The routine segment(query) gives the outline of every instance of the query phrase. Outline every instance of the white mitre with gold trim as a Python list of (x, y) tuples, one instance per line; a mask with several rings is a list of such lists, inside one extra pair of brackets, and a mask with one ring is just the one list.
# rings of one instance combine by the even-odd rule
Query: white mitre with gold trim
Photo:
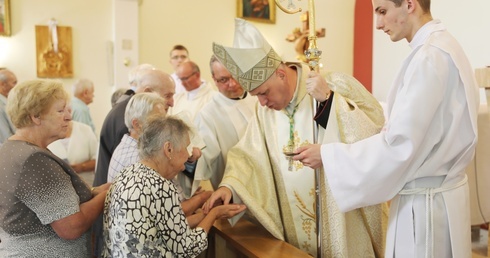
[(251, 91), (258, 87), (268, 79), (276, 70), (282, 60), (262, 35), (258, 29), (248, 22), (242, 19), (235, 18), (235, 34), (233, 47), (225, 47), (219, 44), (213, 43), (213, 53), (228, 70), (232, 75), (246, 91)]

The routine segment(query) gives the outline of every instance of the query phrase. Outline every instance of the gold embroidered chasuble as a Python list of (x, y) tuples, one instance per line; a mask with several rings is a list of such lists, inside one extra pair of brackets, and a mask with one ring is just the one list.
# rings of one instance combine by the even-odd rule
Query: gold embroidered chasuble
[[(242, 202), (247, 205), (249, 213), (267, 229), (272, 235), (316, 256), (314, 170), (288, 158), (282, 152), (288, 148), (291, 120), (287, 117), (298, 103), (296, 112), (294, 112), (293, 141), (295, 148), (313, 142), (313, 121), (312, 98), (306, 93), (307, 65), (288, 63), (298, 67), (298, 86), (288, 112), (277, 111), (257, 105), (255, 114), (252, 118), (245, 134), (236, 146), (229, 151), (225, 174), (221, 184), (229, 186), (234, 190), (234, 202)], [(383, 253), (385, 227), (387, 220), (387, 209), (383, 204), (341, 213), (323, 177), (321, 181), (323, 240), (322, 251), (325, 257), (378, 257)], [(383, 113), (379, 104), (362, 85), (351, 77), (333, 73), (324, 75), (335, 94), (328, 124), (326, 131), (319, 126), (319, 142), (324, 143), (341, 140), (347, 142), (360, 140), (378, 132), (382, 128), (384, 121)]]

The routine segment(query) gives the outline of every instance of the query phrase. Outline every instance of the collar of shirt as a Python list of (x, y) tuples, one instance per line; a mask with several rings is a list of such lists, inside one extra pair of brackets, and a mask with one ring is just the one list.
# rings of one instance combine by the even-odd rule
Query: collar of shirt
[(302, 69), (300, 65), (297, 65), (293, 63), (287, 66), (292, 67), (292, 66), (296, 67), (297, 75), (297, 80), (293, 97), (286, 108), (286, 110), (288, 113), (292, 113), (296, 105), (297, 100), (298, 96), (298, 91), (300, 83), (300, 81), (302, 73)]
[(412, 49), (414, 49), (423, 44), (430, 35), (435, 31), (445, 30), (446, 29), (444, 25), (442, 24), (440, 20), (436, 19), (425, 24), (417, 31), (409, 45)]
[(203, 81), (200, 86), (197, 88), (193, 90), (188, 92), (187, 100), (192, 101), (198, 94), (201, 88), (204, 88), (205, 84)]
[(5, 106), (7, 102), (7, 99), (4, 95), (0, 94), (0, 103), (3, 103)]

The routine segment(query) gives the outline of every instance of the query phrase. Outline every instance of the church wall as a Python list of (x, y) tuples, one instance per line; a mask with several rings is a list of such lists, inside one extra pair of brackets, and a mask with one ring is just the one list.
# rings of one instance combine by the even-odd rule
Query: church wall
[[(73, 57), (74, 79), (62, 79), (68, 90), (76, 78), (86, 77), (94, 81), (96, 88), (94, 103), (89, 106), (98, 132), (110, 107), (110, 96), (113, 90), (109, 73), (107, 52), (108, 42), (113, 41), (113, 1), (109, 0), (42, 0), (11, 0), (12, 37), (0, 37), (0, 67), (8, 67), (16, 73), (20, 81), (36, 78), (34, 25), (45, 25), (50, 18), (56, 18), (61, 26), (71, 26), (73, 31)], [(201, 66), (203, 78), (211, 80), (208, 64), (212, 52), (211, 47), (212, 41), (231, 46), (233, 40), (234, 18), (236, 14), (237, 3), (233, 0), (212, 0), (206, 1), (184, 0), (174, 1), (152, 0), (140, 0), (139, 5), (139, 62), (153, 64), (168, 72), (172, 72), (168, 59), (168, 52), (174, 44), (181, 43), (188, 47), (191, 53), (191, 58)], [(318, 47), (323, 50), (322, 61), (327, 69), (342, 71), (352, 74), (353, 20), (354, 0), (341, 0), (325, 1), (316, 1), (317, 28), (326, 28), (326, 37), (318, 40)], [(289, 15), (276, 9), (276, 24), (254, 23), (265, 35), (272, 45), (285, 60), (295, 61), (294, 44), (285, 40), (295, 27), (302, 27), (299, 14)], [(307, 1), (296, 1), (303, 10), (307, 9)], [(285, 5), (288, 1), (282, 1)]]
[[(185, 0), (173, 1), (151, 0), (144, 0), (140, 6), (140, 62), (146, 62), (151, 63), (168, 72), (173, 72), (169, 62), (169, 52), (174, 44), (183, 44), (189, 49), (191, 58), (200, 66), (202, 73), (206, 80), (211, 80), (208, 64), (212, 53), (212, 41), (228, 46), (232, 46), (234, 33), (234, 20), (236, 16), (237, 0), (211, 0), (205, 1)], [(352, 73), (353, 55), (353, 20), (354, 0), (316, 0), (316, 28), (326, 28), (326, 37), (318, 40), (317, 45), (323, 52), (321, 61), (327, 69)], [(299, 14), (286, 14), (277, 8), (276, 13), (276, 24), (270, 24), (253, 22), (264, 35), (276, 51), (287, 61), (296, 61), (296, 56), (293, 43), (285, 41), (286, 36), (291, 33), (294, 28), (302, 26)], [(294, 1), (298, 6), (306, 10), (308, 1)], [(286, 6), (289, 1), (281, 1)]]
[[(447, 28), (460, 43), (465, 51), (474, 69), (490, 65), (490, 1), (486, 0), (470, 0), (466, 1), (456, 0), (432, 0), (432, 4), (431, 9), (433, 18), (440, 19)], [(373, 93), (376, 98), (381, 101), (385, 101), (390, 87), (403, 61), (410, 54), (410, 49), (406, 40), (403, 40), (396, 43), (392, 43), (388, 35), (375, 29), (374, 34), (373, 67)]]
[(107, 42), (111, 40), (112, 34), (112, 1), (106, 0), (11, 0), (11, 15), (12, 37), (0, 37), (0, 67), (6, 67), (12, 70), (17, 76), (19, 82), (36, 78), (36, 56), (35, 25), (46, 25), (50, 18), (55, 18), (60, 26), (72, 26), (73, 63), (74, 77), (62, 80), (67, 90), (71, 93), (71, 86), (77, 78), (84, 77), (92, 80), (96, 86), (94, 103), (89, 105), (97, 130), (100, 130), (105, 115), (110, 109), (110, 96), (112, 88), (109, 84), (108, 64), (107, 59)]
[[(20, 81), (36, 78), (34, 25), (46, 25), (49, 18), (56, 18), (61, 26), (71, 26), (73, 31), (73, 56), (74, 78), (62, 80), (70, 91), (75, 78), (86, 77), (94, 81), (96, 85), (95, 99), (90, 108), (98, 131), (110, 107), (109, 99), (113, 89), (109, 75), (107, 47), (113, 36), (113, 0), (42, 0), (11, 0), (12, 37), (0, 37), (0, 67), (8, 67), (16, 73)], [(212, 0), (206, 1), (184, 0), (175, 1), (153, 0), (139, 0), (139, 63), (151, 63), (168, 72), (172, 72), (168, 59), (168, 52), (173, 45), (179, 43), (186, 45), (191, 53), (191, 58), (199, 64), (204, 78), (210, 80), (208, 62), (212, 52), (211, 47), (212, 41), (231, 46), (233, 39), (233, 34), (237, 3), (233, 0)], [(461, 1), (457, 0), (433, 0), (432, 7), (434, 17), (442, 20), (464, 47), (474, 68), (490, 65), (490, 16), (486, 13), (490, 8), (490, 2), (486, 0)], [(323, 51), (322, 62), (327, 69), (349, 73), (353, 73), (353, 17), (355, 0), (316, 0), (317, 28), (326, 28), (326, 37), (318, 40), (318, 47)], [(379, 100), (383, 101), (401, 63), (409, 52), (406, 41), (392, 43), (387, 35), (379, 31), (374, 31), (373, 66), (373, 93)], [(265, 35), (272, 45), (285, 60), (295, 60), (294, 44), (286, 41), (285, 37), (296, 27), (301, 27), (299, 15), (288, 15), (276, 9), (276, 24), (254, 23)], [(300, 7), (306, 9), (307, 1), (296, 1)]]

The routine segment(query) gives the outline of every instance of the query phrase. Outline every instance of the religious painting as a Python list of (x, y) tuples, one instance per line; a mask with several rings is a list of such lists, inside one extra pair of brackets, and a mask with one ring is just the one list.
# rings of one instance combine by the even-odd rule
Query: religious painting
[(10, 36), (11, 34), (10, 15), (10, 0), (0, 0), (0, 36)]
[(37, 72), (37, 76), (41, 78), (69, 78), (73, 77), (72, 54), (72, 32), (71, 27), (63, 26), (56, 26), (56, 30), (52, 30), (47, 26), (35, 26), (36, 36), (36, 50)]
[(275, 4), (275, 0), (237, 0), (237, 17), (252, 21), (262, 22), (267, 23), (275, 23), (275, 11), (276, 7)]

